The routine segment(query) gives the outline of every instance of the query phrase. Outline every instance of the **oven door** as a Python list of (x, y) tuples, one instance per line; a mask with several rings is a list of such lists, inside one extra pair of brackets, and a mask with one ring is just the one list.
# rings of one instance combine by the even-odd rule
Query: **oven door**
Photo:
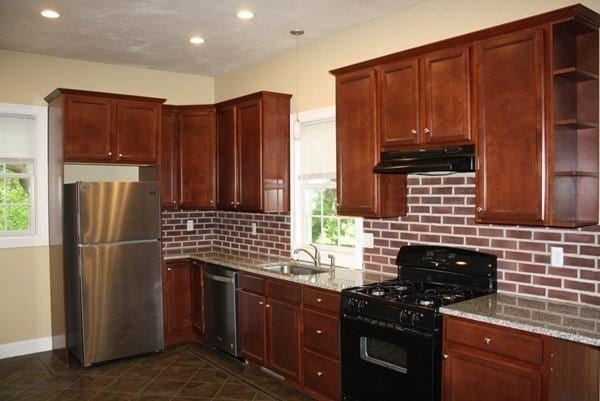
[(343, 314), (341, 322), (342, 380), (343, 401), (438, 401), (440, 392), (439, 349), (433, 336), (386, 327)]

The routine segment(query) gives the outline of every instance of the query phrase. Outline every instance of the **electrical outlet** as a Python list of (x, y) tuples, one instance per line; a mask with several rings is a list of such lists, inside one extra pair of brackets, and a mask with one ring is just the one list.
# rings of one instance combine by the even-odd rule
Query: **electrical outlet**
[(257, 233), (257, 225), (256, 223), (252, 223), (251, 226), (253, 236), (254, 235), (258, 234)]
[(564, 261), (563, 248), (561, 247), (551, 247), (551, 265), (557, 267), (563, 267), (564, 265)]
[(186, 222), (187, 226), (186, 227), (186, 231), (193, 231), (194, 229), (194, 224), (193, 220), (187, 220)]
[(363, 247), (366, 248), (373, 248), (374, 246), (374, 241), (373, 234), (371, 233), (363, 233)]

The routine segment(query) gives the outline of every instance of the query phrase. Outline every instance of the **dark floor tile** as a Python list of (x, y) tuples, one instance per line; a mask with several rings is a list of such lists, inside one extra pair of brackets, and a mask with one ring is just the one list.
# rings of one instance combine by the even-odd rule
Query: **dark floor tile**
[(185, 385), (181, 382), (158, 380), (160, 379), (156, 379), (151, 382), (142, 390), (142, 394), (147, 395), (173, 396)]
[(0, 400), (8, 400), (25, 390), (25, 388), (15, 386), (7, 385), (0, 384)]
[(56, 401), (87, 401), (92, 399), (98, 393), (91, 391), (65, 389), (49, 400)]
[(9, 385), (19, 386), (24, 387), (28, 387), (39, 382), (44, 379), (51, 377), (51, 374), (45, 370), (16, 370), (5, 376), (0, 376), (0, 384)]
[(101, 392), (91, 399), (90, 401), (131, 401), (134, 396), (134, 394), (122, 393), (115, 393)]
[(83, 378), (85, 376), (77, 375), (59, 375), (57, 376), (52, 376), (44, 379), (35, 384), (37, 388), (38, 387), (63, 388), (63, 389), (71, 386), (75, 383)]
[(223, 370), (210, 367), (206, 367), (198, 370), (196, 374), (192, 377), (190, 381), (195, 382), (218, 382), (223, 383), (232, 376)]
[(256, 389), (246, 384), (240, 382), (234, 381), (229, 381), (224, 383), (216, 396), (219, 398), (222, 398), (236, 400), (253, 400), (258, 393)]
[[(12, 401), (44, 401), (50, 399), (61, 391), (61, 389), (51, 388), (32, 387), (22, 392), (15, 397), (9, 399)], [(0, 395), (0, 399), (3, 399)]]
[(163, 370), (157, 378), (161, 380), (166, 380), (184, 382), (188, 381), (198, 372), (198, 368), (194, 368), (175, 366), (171, 366)]
[(114, 380), (104, 391), (111, 392), (134, 393), (140, 392), (151, 380), (143, 378), (119, 377)]
[(95, 366), (87, 369), (87, 375), (93, 375), (108, 376), (119, 377), (137, 363), (132, 361), (128, 361), (126, 362), (115, 362), (104, 365), (99, 366)]
[(69, 388), (72, 389), (86, 390), (95, 391), (100, 391), (104, 389), (115, 380), (115, 377), (109, 376), (95, 376), (92, 375), (88, 376), (84, 376), (78, 381), (72, 384)]
[(196, 383), (187, 383), (177, 394), (178, 397), (188, 397), (205, 398), (210, 399), (216, 395), (219, 391), (223, 385), (223, 383), (207, 382), (200, 382)]
[(150, 366), (163, 367), (167, 367), (174, 363), (180, 356), (179, 352), (174, 354), (170, 353), (165, 353), (163, 354), (159, 354), (146, 357), (137, 361), (137, 365)]
[(135, 395), (134, 398), (133, 397), (131, 401), (171, 401), (172, 398), (169, 396), (161, 396), (151, 395), (141, 394), (139, 395)]
[(153, 366), (135, 365), (123, 373), (121, 377), (143, 378), (148, 379), (152, 379), (158, 376), (165, 368)]
[(187, 352), (181, 355), (173, 364), (173, 366), (181, 366), (199, 368), (203, 367), (207, 364), (205, 360), (197, 356)]

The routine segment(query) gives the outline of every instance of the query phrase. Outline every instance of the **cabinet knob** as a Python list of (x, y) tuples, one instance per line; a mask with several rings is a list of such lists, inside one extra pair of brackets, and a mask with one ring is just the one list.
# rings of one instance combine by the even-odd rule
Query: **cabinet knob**
[(317, 372), (317, 376), (319, 377), (323, 376), (324, 372), (318, 371)]
[(484, 340), (483, 340), (486, 345), (489, 345), (492, 341), (492, 339), (488, 337), (485, 337)]
[(236, 203), (234, 201), (230, 201), (230, 205), (234, 206), (233, 205)]
[(476, 211), (480, 213), (484, 210), (483, 209), (482, 207), (477, 207)]
[(318, 303), (322, 303), (323, 300), (320, 298), (316, 298), (316, 302)]
[(416, 135), (417, 134), (417, 130), (416, 129), (412, 129), (410, 132), (412, 133), (410, 134)]
[(426, 134), (430, 134), (431, 132), (428, 128), (424, 128), (423, 132)]
[(258, 303), (259, 305), (263, 305), (265, 303), (263, 301), (259, 301)]
[(214, 201), (212, 200), (210, 200), (210, 204), (213, 205), (214, 203)]
[(236, 202), (237, 207), (238, 206), (242, 203), (238, 201), (239, 202)]
[(167, 271), (172, 271), (172, 268), (167, 268)]
[(108, 153), (108, 156), (112, 156), (112, 152), (110, 150)]
[(270, 308), (271, 307), (270, 304), (266, 304), (265, 306), (266, 308)]
[(324, 334), (323, 333), (323, 331), (322, 330), (318, 330), (317, 328), (316, 333), (318, 335)]
[(449, 355), (448, 357), (448, 354), (443, 354), (443, 358), (444, 360), (448, 359)]

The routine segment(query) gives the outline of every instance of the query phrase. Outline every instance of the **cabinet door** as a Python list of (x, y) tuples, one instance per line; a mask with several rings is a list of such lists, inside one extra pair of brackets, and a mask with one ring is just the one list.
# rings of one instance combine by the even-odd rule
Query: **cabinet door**
[(569, 401), (573, 400), (582, 401), (596, 401), (600, 400), (600, 349), (596, 347), (554, 338), (550, 339), (550, 367), (548, 395), (548, 401)]
[(191, 300), (192, 304), (191, 308), (192, 322), (193, 329), (196, 335), (201, 336), (204, 334), (204, 324), (203, 301), (203, 265), (200, 261), (193, 260), (191, 263)]
[(343, 215), (372, 216), (377, 214), (377, 200), (378, 176), (372, 172), (378, 157), (376, 114), (376, 81), (375, 70), (370, 69), (337, 76), (336, 89), (337, 141), (337, 197), (339, 205), (338, 214)]
[(294, 305), (272, 299), (269, 299), (267, 311), (268, 323), (268, 357), (269, 367), (288, 378), (297, 381), (299, 380), (300, 360), (300, 310), (299, 306)]
[(447, 352), (448, 357), (443, 361), (443, 401), (540, 401), (542, 392), (542, 372), (511, 364), (480, 357), (475, 354), (463, 352)]
[(479, 167), (477, 177), (477, 222), (542, 225), (544, 188), (543, 171), (543, 64), (543, 31), (540, 29), (515, 33), (477, 43), (475, 49), (478, 126), (478, 149)]
[(218, 206), (219, 210), (235, 210), (237, 199), (238, 180), (237, 171), (237, 157), (238, 151), (236, 133), (236, 106), (229, 106), (217, 109), (217, 131), (218, 153)]
[(142, 163), (153, 164), (157, 162), (158, 150), (158, 144), (160, 128), (161, 104), (154, 102), (135, 101), (127, 100), (115, 100), (116, 125), (115, 129), (117, 160), (121, 162), (134, 163)]
[(162, 113), (161, 136), (160, 178), (161, 202), (162, 209), (177, 209), (177, 183), (178, 179), (177, 168), (178, 163), (177, 160), (177, 111), (173, 108), (163, 108)]
[(216, 191), (216, 142), (215, 113), (214, 109), (183, 109), (179, 115), (179, 197), (179, 201), (181, 209), (207, 209), (215, 207)]
[(192, 316), (191, 305), (191, 271), (189, 261), (165, 263), (163, 271), (163, 291), (164, 303), (163, 307), (165, 327), (165, 344), (168, 345), (190, 340), (193, 336)]
[(385, 65), (378, 68), (380, 107), (380, 119), (381, 123), (380, 132), (382, 149), (387, 150), (408, 145), (416, 145), (419, 141), (419, 84), (418, 61), (414, 59)]
[(112, 160), (112, 127), (113, 121), (112, 100), (104, 98), (91, 96), (67, 96), (65, 100), (65, 111), (64, 122), (65, 126), (64, 149), (64, 157), (65, 161), (81, 162), (108, 161)]
[(262, 137), (261, 133), (262, 127), (261, 119), (262, 119), (261, 101), (258, 99), (254, 99), (239, 104), (237, 116), (237, 131), (239, 143), (239, 200), (238, 209), (245, 211), (260, 211), (262, 207)]
[(470, 49), (466, 47), (441, 51), (427, 56), (423, 58), (424, 96), (424, 106), (423, 142), (435, 144), (448, 144), (469, 142), (471, 138), (471, 84)]
[(240, 290), (238, 293), (239, 308), (238, 313), (239, 321), (240, 351), (243, 356), (265, 366), (266, 358), (266, 324), (265, 297)]

